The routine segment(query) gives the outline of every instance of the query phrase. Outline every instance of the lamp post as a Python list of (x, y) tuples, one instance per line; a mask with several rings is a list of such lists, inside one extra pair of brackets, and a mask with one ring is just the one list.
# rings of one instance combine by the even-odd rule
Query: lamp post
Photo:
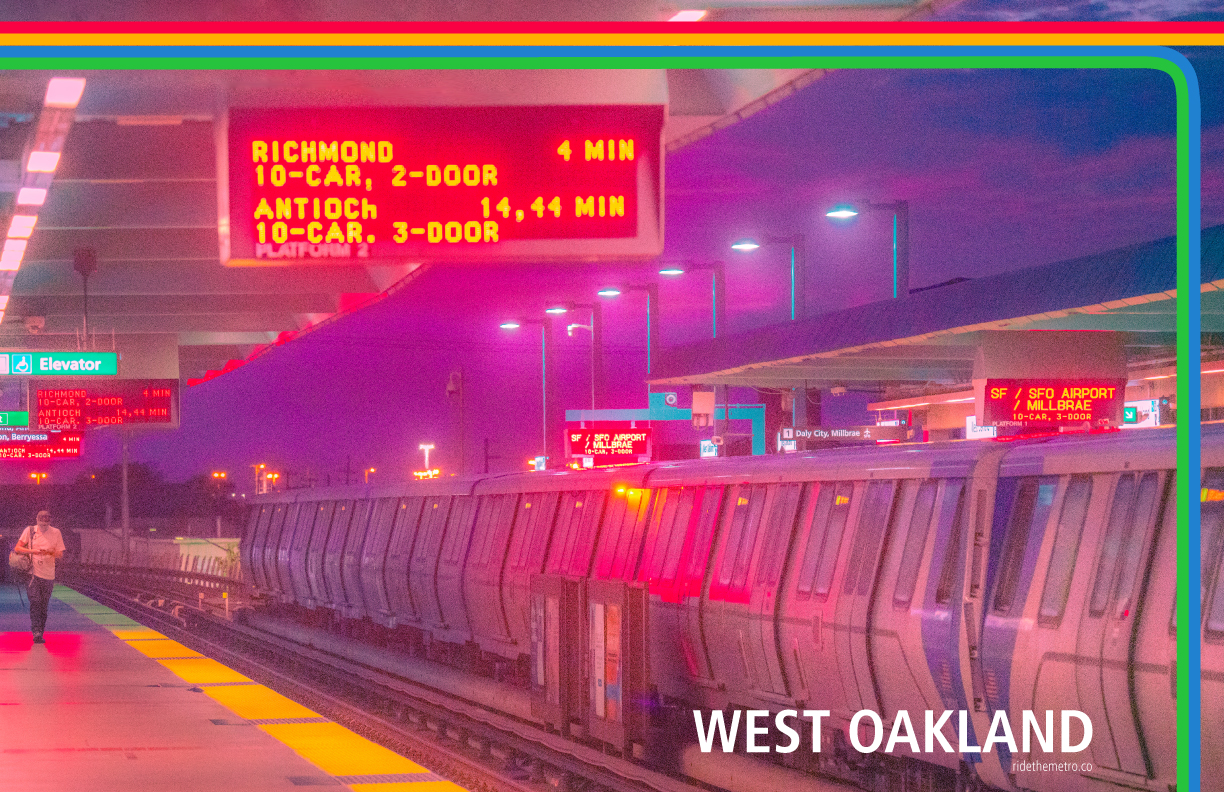
[(659, 270), (659, 275), (670, 276), (678, 276), (683, 274), (688, 270), (710, 270), (712, 274), (711, 282), (712, 312), (712, 338), (717, 338), (719, 326), (726, 326), (725, 263), (720, 261), (706, 263), (699, 263), (687, 262), (682, 266), (671, 266)]
[[(599, 297), (614, 298), (627, 291), (640, 291), (645, 292), (647, 297), (646, 310), (647, 339), (646, 344), (646, 373), (648, 381), (652, 371), (652, 352), (658, 350), (659, 297), (657, 284), (649, 283), (622, 286), (606, 287), (598, 292)], [(647, 393), (650, 393), (649, 381), (647, 387)]]
[(760, 240), (749, 239), (741, 239), (731, 245), (732, 249), (741, 252), (751, 252), (765, 245), (777, 244), (790, 246), (790, 317), (793, 322), (806, 317), (805, 295), (806, 291), (806, 239), (802, 233), (789, 236), (767, 236)]
[(906, 298), (909, 293), (909, 219), (908, 200), (899, 200), (892, 202), (877, 203), (866, 201), (861, 201), (854, 205), (838, 205), (826, 213), (827, 217), (845, 220), (856, 216), (862, 211), (881, 211), (893, 213), (893, 299)]
[(550, 316), (539, 320), (523, 319), (504, 322), (499, 326), (506, 330), (516, 330), (525, 325), (539, 325), (541, 329), (541, 381), (542, 403), (542, 453), (547, 467), (549, 458), (550, 434), (548, 427), (548, 383), (547, 370), (551, 356), (550, 352), (552, 329), (552, 318)]
[[(572, 323), (567, 325), (567, 335), (571, 337), (574, 329), (585, 329), (590, 331), (592, 335), (591, 360), (591, 410), (597, 409), (599, 404), (604, 404), (605, 382), (602, 347), (603, 324), (602, 315), (602, 305), (597, 303), (570, 303), (566, 308), (586, 308), (590, 310), (590, 325)], [(562, 313), (557, 308), (545, 311), (552, 314)]]

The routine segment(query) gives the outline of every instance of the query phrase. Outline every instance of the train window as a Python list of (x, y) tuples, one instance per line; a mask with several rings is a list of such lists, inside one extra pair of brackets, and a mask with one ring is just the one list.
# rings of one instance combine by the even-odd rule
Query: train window
[(690, 525), (696, 498), (697, 490), (691, 487), (682, 489), (679, 494), (675, 517), (667, 545), (665, 549), (660, 577), (664, 580), (675, 580), (685, 539)]
[(1009, 516), (999, 567), (997, 582), (991, 608), (994, 613), (1004, 615), (1010, 614), (1021, 584), (1025, 558), (1031, 536), (1043, 534), (1048, 521), (1057, 487), (1057, 477), (1022, 478)]
[(784, 559), (794, 527), (802, 487), (798, 483), (778, 485), (766, 524), (766, 533), (762, 550), (757, 579), (758, 584), (776, 585), (780, 577)]
[(722, 487), (706, 487), (702, 492), (701, 507), (693, 542), (689, 552), (688, 562), (685, 578), (690, 581), (704, 581), (706, 567), (709, 561), (709, 555), (722, 497)]
[[(931, 523), (938, 486), (937, 481), (924, 481), (919, 484), (900, 560), (897, 580), (894, 590), (894, 606), (902, 608), (908, 607), (912, 600), (918, 573)], [(912, 487), (914, 482), (906, 482)]]
[(1224, 638), (1224, 556), (1222, 556), (1220, 566), (1216, 569), (1214, 594), (1206, 615), (1206, 636), (1213, 639)]
[(581, 507), (575, 507), (580, 511), (577, 528), (573, 533), (573, 541), (563, 562), (563, 571), (572, 575), (587, 576), (606, 497), (603, 491), (585, 492)]
[[(1201, 541), (1200, 547), (1201, 559), (1201, 582), (1200, 601), (1205, 603), (1206, 593), (1212, 584), (1211, 573), (1216, 567), (1216, 560), (1224, 556), (1224, 475), (1224, 469), (1209, 469), (1204, 473), (1200, 499)], [(1220, 589), (1224, 587), (1224, 580), (1216, 579), (1215, 584), (1218, 598)]]
[(738, 488), (734, 507), (730, 517), (730, 524), (723, 550), (718, 583), (739, 588), (746, 582), (748, 566), (758, 532), (765, 500), (766, 487), (761, 485), (753, 486), (743, 485)]
[(460, 496), (455, 499), (448, 520), (448, 526), (441, 555), (442, 561), (449, 565), (454, 566), (460, 563), (468, 546), (475, 514), (476, 499), (472, 497)]
[(869, 484), (855, 533), (855, 542), (845, 575), (843, 593), (863, 595), (867, 594), (873, 580), (879, 547), (885, 532), (895, 489), (895, 482), (876, 481)]
[(639, 573), (639, 580), (657, 579), (661, 571), (665, 550), (674, 526), (678, 503), (684, 488), (667, 488), (656, 491), (655, 500), (647, 533), (642, 568)]
[(1131, 529), (1131, 509), (1136, 487), (1135, 477), (1131, 474), (1124, 474), (1119, 478), (1115, 490), (1089, 605), (1089, 615), (1094, 616), (1101, 616), (1108, 606), (1109, 595), (1114, 586), (1117, 575), (1118, 562), (1124, 543), (1128, 540)]
[(797, 589), (800, 596), (810, 596), (820, 555), (820, 549), (823, 542), (829, 514), (833, 502), (834, 484), (825, 484), (813, 483), (808, 485), (809, 492), (801, 522), (809, 525), (806, 547), (798, 576)]
[(949, 603), (956, 588), (957, 574), (960, 568), (961, 546), (963, 542), (965, 519), (965, 493), (964, 480), (949, 480), (946, 485), (940, 520), (940, 531), (950, 523), (947, 541), (944, 551), (939, 578), (935, 593), (935, 603), (939, 606), (945, 606)]
[(1091, 478), (1087, 476), (1073, 476), (1069, 482), (1063, 500), (1054, 540), (1039, 611), (1039, 623), (1046, 626), (1057, 626), (1061, 620), (1066, 606), (1091, 493)]
[(641, 547), (641, 536), (650, 499), (650, 491), (636, 488), (618, 488), (610, 497), (597, 552), (597, 576), (602, 578), (631, 579), (636, 570), (638, 557)]
[(1129, 510), (1131, 528), (1119, 554), (1119, 572), (1113, 593), (1113, 600), (1117, 606), (1117, 614), (1121, 619), (1129, 616), (1131, 608), (1131, 597), (1141, 562), (1148, 528), (1152, 525), (1154, 514), (1157, 507), (1159, 477), (1157, 473), (1151, 472), (1143, 475), (1140, 481), (1135, 502)]
[[(853, 482), (839, 482), (810, 485), (818, 490), (812, 508), (806, 511), (811, 514), (811, 525), (808, 536), (808, 542), (800, 572), (797, 589), (801, 596), (812, 595), (826, 597), (829, 593), (853, 494)], [(809, 503), (814, 501), (809, 495)]]

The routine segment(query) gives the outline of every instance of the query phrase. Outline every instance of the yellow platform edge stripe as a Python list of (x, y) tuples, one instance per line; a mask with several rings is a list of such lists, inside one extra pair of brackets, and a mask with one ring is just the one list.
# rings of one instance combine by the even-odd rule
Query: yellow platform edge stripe
[[(310, 709), (204, 655), (183, 660), (183, 653), (199, 654), (149, 628), (135, 629), (111, 628), (110, 632), (144, 655), (155, 660), (186, 681), (198, 684), (247, 681), (251, 684), (207, 688), (205, 694), (237, 716), (249, 720), (291, 719), (321, 717)], [(367, 776), (431, 772), (424, 767), (331, 721), (323, 723), (291, 724), (261, 724), (259, 728), (322, 770), (334, 776)], [(403, 789), (418, 792), (453, 792), (464, 789), (450, 781), (350, 784), (354, 792), (398, 792)], [(84, 607), (122, 615), (68, 588), (69, 596), (58, 597), (79, 612)], [(174, 659), (160, 659), (155, 656), (164, 650), (175, 652)]]

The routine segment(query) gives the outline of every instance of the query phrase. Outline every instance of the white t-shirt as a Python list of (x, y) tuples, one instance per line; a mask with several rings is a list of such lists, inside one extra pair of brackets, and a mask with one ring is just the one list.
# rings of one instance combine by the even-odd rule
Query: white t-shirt
[[(49, 526), (44, 529), (36, 526), (28, 526), (23, 533), (19, 541), (24, 542), (28, 548), (38, 551), (50, 550), (62, 553), (66, 550), (61, 533), (57, 528)], [(54, 555), (31, 555), (33, 563), (32, 575), (47, 580), (55, 580), (55, 563), (56, 559)], [(34, 537), (30, 543), (31, 532)]]

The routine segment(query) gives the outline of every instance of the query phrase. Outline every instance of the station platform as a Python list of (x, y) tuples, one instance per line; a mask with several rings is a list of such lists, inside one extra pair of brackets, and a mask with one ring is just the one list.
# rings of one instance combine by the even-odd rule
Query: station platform
[(463, 788), (228, 668), (58, 583), (51, 604), (44, 644), (33, 644), (23, 590), (13, 585), (0, 586), (0, 787), (15, 792), (121, 792), (168, 791), (184, 792), (261, 792), (309, 787), (349, 788), (357, 792), (460, 792)]

